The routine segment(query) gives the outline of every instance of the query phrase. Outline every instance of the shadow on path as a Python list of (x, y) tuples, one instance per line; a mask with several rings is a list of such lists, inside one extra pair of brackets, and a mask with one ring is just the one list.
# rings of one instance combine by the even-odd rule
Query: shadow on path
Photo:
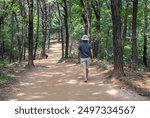
[(54, 100), (67, 101), (71, 100), (75, 101), (78, 100), (83, 101), (81, 100), (97, 101), (104, 100), (108, 101), (125, 100), (147, 100), (147, 98), (140, 96), (136, 93), (134, 91), (128, 90), (119, 89), (114, 86), (114, 85), (106, 83), (105, 82), (101, 73), (105, 73), (105, 71), (101, 71), (97, 70), (95, 66), (90, 67), (90, 75), (88, 83), (84, 83), (83, 80), (83, 74), (81, 68), (79, 64), (69, 63), (57, 63), (61, 56), (61, 45), (59, 44), (54, 44), (51, 48), (48, 59), (36, 60), (35, 62), (36, 68), (30, 71), (24, 72), (26, 73), (19, 74), (15, 77), (19, 80), (19, 82), (4, 91), (8, 93), (6, 94), (5, 95), (5, 100), (11, 100), (15, 101), (19, 100), (20, 101), (24, 101), (28, 100), (35, 101), (39, 100), (42, 101), (50, 101)]

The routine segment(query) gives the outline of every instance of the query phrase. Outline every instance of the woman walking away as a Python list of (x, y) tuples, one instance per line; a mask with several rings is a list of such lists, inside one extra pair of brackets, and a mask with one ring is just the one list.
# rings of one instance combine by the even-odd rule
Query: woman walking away
[(87, 82), (88, 78), (88, 68), (92, 58), (92, 62), (93, 60), (93, 53), (91, 45), (89, 43), (89, 37), (87, 35), (83, 35), (81, 39), (83, 42), (83, 43), (79, 45), (78, 50), (78, 58), (80, 63), (81, 61), (81, 65), (83, 69), (85, 80), (84, 78), (84, 82)]

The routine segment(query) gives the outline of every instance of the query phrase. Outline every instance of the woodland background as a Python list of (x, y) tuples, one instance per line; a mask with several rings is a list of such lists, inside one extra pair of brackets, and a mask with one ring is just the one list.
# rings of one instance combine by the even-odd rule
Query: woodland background
[(96, 60), (102, 60), (103, 62), (102, 66), (105, 66), (105, 64), (113, 64), (114, 68), (113, 75), (124, 76), (124, 67), (129, 67), (134, 69), (138, 71), (142, 71), (149, 70), (150, 66), (150, 0), (1, 0), (0, 3), (0, 64), (1, 76), (5, 76), (1, 73), (5, 67), (10, 64), (19, 64), (24, 61), (28, 61), (27, 67), (34, 67), (34, 61), (39, 53), (42, 57), (46, 56), (46, 50), (50, 48), (51, 44), (56, 41), (62, 44), (62, 59), (71, 58), (75, 58), (77, 45), (81, 42), (81, 38), (83, 34), (87, 34), (90, 38), (90, 42), (92, 45), (94, 52), (94, 56)]

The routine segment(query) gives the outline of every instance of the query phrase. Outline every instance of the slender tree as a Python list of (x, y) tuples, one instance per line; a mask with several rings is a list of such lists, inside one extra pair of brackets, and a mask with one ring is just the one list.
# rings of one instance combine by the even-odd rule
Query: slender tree
[(118, 76), (116, 77), (122, 76), (124, 75), (123, 64), (123, 53), (122, 48), (123, 44), (122, 46), (121, 30), (121, 18), (120, 14), (121, 6), (121, 0), (111, 0), (111, 8), (112, 14), (113, 30), (113, 39), (114, 55), (114, 73), (113, 71), (114, 76)]
[(38, 45), (39, 39), (39, 14), (40, 16), (39, 9), (39, 0), (36, 1), (37, 5), (37, 8), (36, 6), (37, 10), (37, 21), (36, 34), (35, 46), (34, 51), (34, 60), (36, 57), (36, 53)]
[(132, 67), (136, 67), (135, 66), (137, 63), (137, 57), (138, 55), (137, 52), (138, 54), (137, 49), (137, 38), (136, 34), (138, 33), (136, 33), (137, 27), (137, 19), (138, 5), (138, 0), (133, 0), (133, 9), (132, 24)]
[(46, 47), (46, 43), (47, 33), (47, 5), (46, 0), (42, 0), (43, 8), (42, 10), (41, 8), (42, 12), (42, 38), (43, 36), (42, 41), (42, 50), (41, 55), (44, 56), (46, 55), (46, 50), (45, 52)]
[[(101, 8), (103, 4), (104, 0), (101, 1), (93, 0), (91, 1), (91, 5), (93, 9), (95, 15), (96, 21), (96, 29), (99, 33), (100, 31), (100, 26), (101, 12)], [(94, 39), (92, 43), (93, 43), (93, 47), (94, 57), (96, 57), (97, 59), (99, 51), (99, 47), (100, 39), (96, 37), (96, 39)]]
[(33, 52), (33, 4), (34, 4), (33, 0), (27, 0), (29, 9), (29, 14), (28, 12), (29, 16), (29, 20), (28, 35), (28, 55), (29, 53), (28, 58), (28, 65), (26, 66), (30, 67), (33, 67), (34, 66), (34, 62), (33, 59), (34, 61)]
[(85, 35), (86, 33), (89, 37), (90, 39), (91, 30), (91, 26), (90, 13), (90, 7), (89, 9), (90, 5), (89, 7), (89, 1), (87, 0), (85, 2), (85, 4), (83, 0), (80, 0), (81, 7), (82, 11), (82, 17), (85, 24)]
[[(0, 60), (3, 60), (4, 56), (4, 46), (3, 33), (4, 19), (4, 14), (0, 14)], [(4, 10), (5, 5), (5, 1), (1, 1), (3, 2), (0, 2), (1, 6), (0, 5), (0, 10)]]
[(123, 41), (125, 41), (126, 37), (127, 28), (128, 18), (128, 14), (129, 4), (129, 0), (125, 0), (126, 5), (125, 8), (126, 6), (125, 10), (124, 21), (123, 25), (124, 24), (123, 31), (123, 35), (122, 38), (123, 36)]
[(68, 13), (67, 0), (64, 0), (64, 13), (65, 11), (64, 18), (65, 25), (66, 35), (66, 40), (65, 53), (65, 58), (68, 58), (69, 44), (69, 36), (68, 23)]
[[(13, 55), (14, 51), (13, 53), (14, 49), (14, 17), (15, 11), (13, 10), (11, 16), (11, 31), (10, 44), (10, 50), (9, 59), (9, 63), (14, 62), (14, 53)], [(12, 0), (12, 7), (13, 9), (14, 2), (14, 0)]]
[(87, 25), (86, 23), (87, 27), (87, 34), (89, 37), (90, 38), (91, 31), (91, 27), (90, 14), (90, 10), (89, 6), (90, 8), (89, 4), (89, 0), (86, 0), (86, 13)]

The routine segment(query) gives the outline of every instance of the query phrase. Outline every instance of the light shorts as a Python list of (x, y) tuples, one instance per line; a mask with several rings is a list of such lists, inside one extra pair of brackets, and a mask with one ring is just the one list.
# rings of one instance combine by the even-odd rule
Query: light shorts
[(91, 61), (90, 57), (88, 58), (81, 58), (81, 67), (85, 69), (89, 69), (88, 68), (90, 64), (90, 60)]

